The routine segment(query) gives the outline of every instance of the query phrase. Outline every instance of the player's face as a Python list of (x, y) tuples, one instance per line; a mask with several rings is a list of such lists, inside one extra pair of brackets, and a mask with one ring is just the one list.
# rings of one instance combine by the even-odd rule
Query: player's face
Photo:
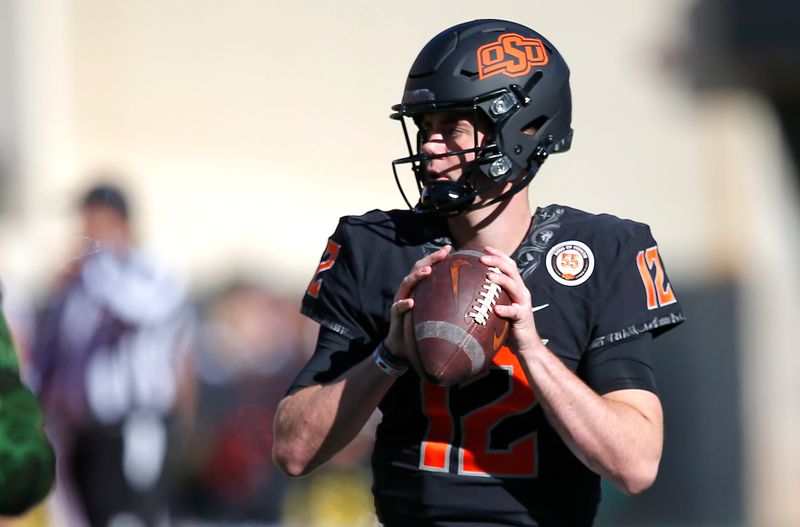
[[(424, 115), (419, 122), (423, 143), (421, 147), (422, 152), (429, 156), (445, 154), (456, 151), (470, 149), (483, 144), (485, 133), (474, 125), (474, 114), (469, 112), (438, 112)], [(446, 179), (454, 181), (458, 179), (466, 167), (475, 157), (475, 153), (467, 153), (431, 159), (426, 162), (426, 174), (428, 180)]]

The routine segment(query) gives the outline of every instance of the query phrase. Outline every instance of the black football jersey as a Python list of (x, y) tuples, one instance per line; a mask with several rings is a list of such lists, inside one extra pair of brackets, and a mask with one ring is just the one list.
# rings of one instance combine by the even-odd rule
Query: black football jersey
[[(423, 383), (412, 368), (396, 381), (379, 406), (383, 413), (372, 458), (376, 509), (384, 525), (591, 525), (600, 497), (599, 477), (575, 458), (548, 423), (512, 349), (502, 347), (487, 372), (463, 384), (447, 387)], [(536, 210), (528, 235), (512, 255), (532, 295), (537, 330), (549, 349), (599, 393), (628, 388), (656, 389), (651, 384), (625, 375), (594, 374), (603, 360), (595, 360), (603, 351), (644, 334), (655, 336), (681, 322), (684, 316), (664, 269), (656, 244), (646, 225), (608, 215), (594, 215), (558, 204)], [(388, 332), (390, 307), (399, 284), (417, 260), (449, 242), (446, 224), (408, 211), (372, 211), (360, 217), (343, 217), (328, 244), (302, 303), (302, 312), (343, 337), (341, 349), (320, 347), (296, 379), (294, 388), (331, 381), (369, 355)]]

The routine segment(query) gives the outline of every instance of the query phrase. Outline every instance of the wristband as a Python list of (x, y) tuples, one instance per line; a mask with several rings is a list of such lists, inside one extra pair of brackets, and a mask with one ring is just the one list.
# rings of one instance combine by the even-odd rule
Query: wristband
[(393, 356), (382, 341), (375, 349), (373, 353), (373, 358), (375, 363), (385, 374), (397, 377), (405, 373), (408, 369), (408, 361), (399, 357)]

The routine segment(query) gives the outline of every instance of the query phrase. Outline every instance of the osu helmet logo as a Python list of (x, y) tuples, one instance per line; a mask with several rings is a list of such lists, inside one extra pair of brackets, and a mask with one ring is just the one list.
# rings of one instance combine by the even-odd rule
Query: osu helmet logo
[(481, 46), (477, 51), (478, 68), (479, 78), (483, 79), (498, 74), (503, 74), (509, 77), (518, 77), (528, 74), (533, 66), (544, 66), (550, 61), (541, 39), (527, 38), (515, 33), (507, 33), (500, 36), (497, 41)]

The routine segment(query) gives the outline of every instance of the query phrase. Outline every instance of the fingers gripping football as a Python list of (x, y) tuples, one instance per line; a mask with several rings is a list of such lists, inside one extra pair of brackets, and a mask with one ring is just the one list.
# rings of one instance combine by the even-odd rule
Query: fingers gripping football
[(441, 261), (432, 267), (431, 274), (417, 284), (412, 293), (414, 307), (404, 318), (404, 340), (410, 361), (420, 378), (429, 382), (442, 385), (450, 385), (466, 382), (487, 370), (509, 335), (510, 321), (495, 314), (493, 309), (498, 305), (507, 304), (511, 301), (503, 288), (487, 279), (490, 268), (480, 259), (486, 253), (465, 249), (460, 251), (451, 252)]
[(406, 358), (408, 353), (403, 333), (404, 321), (405, 314), (413, 308), (414, 302), (410, 295), (416, 285), (432, 273), (432, 267), (445, 258), (450, 252), (452, 247), (448, 245), (425, 257), (416, 262), (409, 273), (402, 281), (394, 297), (394, 302), (391, 308), (390, 329), (384, 343), (395, 356)]
[(532, 309), (531, 295), (521, 276), (514, 260), (500, 251), (491, 247), (486, 247), (484, 251), (488, 254), (482, 258), (483, 262), (490, 266), (497, 267), (501, 273), (488, 273), (489, 280), (503, 288), (509, 296), (511, 303), (507, 305), (496, 305), (495, 310), (496, 314), (512, 322), (512, 337), (520, 351), (541, 345), (541, 340), (536, 330)]

